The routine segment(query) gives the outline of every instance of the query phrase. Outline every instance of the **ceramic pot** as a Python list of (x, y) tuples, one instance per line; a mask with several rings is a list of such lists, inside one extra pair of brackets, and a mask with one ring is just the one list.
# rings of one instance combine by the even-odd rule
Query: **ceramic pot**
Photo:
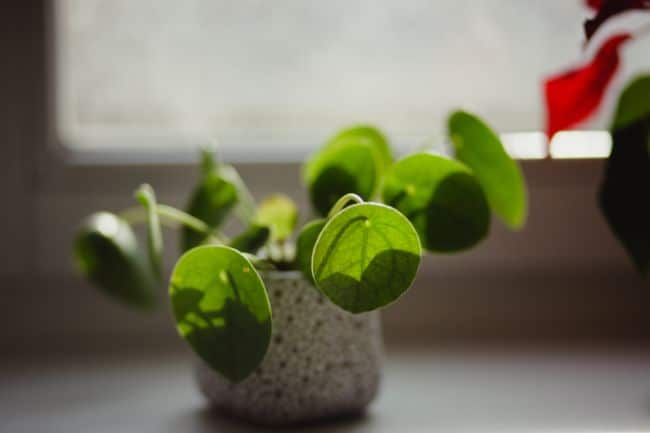
[(307, 422), (361, 412), (376, 396), (380, 380), (383, 349), (379, 312), (351, 314), (334, 305), (298, 272), (265, 272), (262, 276), (268, 291), (272, 309), (273, 334), (268, 351), (262, 363), (252, 374), (241, 382), (233, 384), (202, 362), (197, 367), (197, 379), (201, 390), (215, 408), (254, 423), (269, 424), (287, 424)]

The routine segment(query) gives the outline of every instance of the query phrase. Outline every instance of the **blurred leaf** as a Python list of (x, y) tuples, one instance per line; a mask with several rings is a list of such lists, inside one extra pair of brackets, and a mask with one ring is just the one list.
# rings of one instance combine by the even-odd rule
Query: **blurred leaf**
[(253, 223), (244, 231), (230, 241), (230, 246), (242, 252), (254, 254), (262, 247), (266, 244), (270, 236), (270, 229), (266, 226)]
[(244, 255), (229, 247), (208, 245), (195, 248), (184, 254), (176, 265), (171, 278), (170, 293), (173, 312), (179, 333), (205, 362), (232, 382), (239, 382), (248, 376), (262, 361), (267, 350), (271, 335), (271, 309), (265, 286), (252, 264)]
[(326, 215), (328, 211), (340, 197), (350, 192), (358, 194), (365, 199), (369, 199), (372, 195), (378, 180), (377, 166), (371, 149), (364, 145), (346, 145), (346, 146), (328, 150), (310, 161), (307, 166), (306, 180), (312, 206), (320, 215)]
[(604, 178), (599, 194), (600, 206), (612, 230), (626, 249), (641, 273), (645, 275), (650, 275), (650, 207), (647, 202), (650, 194), (650, 112), (639, 118), (647, 107), (647, 102), (650, 98), (650, 88), (645, 81), (637, 80), (627, 87), (620, 97), (612, 134), (613, 140), (612, 152), (606, 163)]
[(380, 172), (382, 172), (392, 164), (393, 160), (393, 155), (389, 144), (386, 138), (378, 129), (368, 125), (359, 125), (345, 129), (336, 135), (326, 146), (336, 146), (342, 143), (359, 144), (365, 144), (372, 148), (375, 152), (380, 166)]
[(154, 191), (150, 185), (144, 184), (135, 193), (136, 199), (140, 202), (147, 212), (148, 230), (148, 248), (149, 256), (152, 268), (156, 276), (160, 279), (162, 278), (163, 242), (162, 231), (157, 209), (157, 203)]
[(324, 227), (314, 247), (312, 267), (312, 273), (317, 286), (324, 293), (336, 304), (345, 310), (355, 313), (373, 310), (391, 303), (410, 287), (420, 264), (421, 248), (417, 233), (406, 217), (396, 210), (386, 205), (375, 203), (363, 203), (350, 206), (333, 216)]
[(474, 115), (461, 111), (457, 111), (451, 115), (448, 121), (448, 127), (449, 135), (454, 146), (456, 157), (470, 168), (478, 179), (486, 195), (491, 208), (510, 228), (517, 229), (521, 228), (525, 223), (527, 211), (527, 200), (525, 183), (520, 169), (516, 162), (507, 154), (499, 138), (487, 125)]
[(288, 196), (281, 194), (275, 194), (267, 197), (259, 204), (255, 218), (257, 224), (266, 226), (271, 229), (271, 241), (283, 241), (290, 237), (295, 227), (298, 216), (298, 210), (294, 202)]
[(374, 128), (366, 126), (360, 126), (344, 130), (332, 139), (305, 164), (304, 174), (312, 205), (321, 215), (326, 215), (328, 211), (337, 200), (346, 193), (355, 193), (366, 199), (370, 199), (374, 193), (384, 171), (392, 161), (391, 151), (386, 140), (380, 132)]
[[(224, 176), (224, 172), (220, 169), (219, 171), (214, 171), (206, 173), (202, 178), (192, 194), (186, 211), (191, 215), (201, 220), (213, 229), (216, 229), (223, 223), (229, 212), (238, 201), (238, 195), (236, 186)], [(201, 244), (207, 237), (205, 233), (202, 233), (188, 227), (183, 227), (182, 230), (181, 246), (184, 251)]]
[(318, 219), (305, 224), (301, 230), (296, 243), (296, 258), (298, 269), (301, 270), (305, 277), (312, 281), (313, 281), (312, 268), (311, 264), (313, 249), (319, 234), (327, 221), (324, 219)]
[(456, 161), (426, 153), (409, 155), (395, 163), (385, 177), (383, 185), (383, 202), (396, 208), (406, 216), (414, 225), (425, 248), (434, 252), (451, 252), (471, 247), (484, 238), (488, 232), (490, 224), (490, 212), (486, 197), (477, 179), (467, 167)]
[(625, 127), (640, 120), (646, 119), (650, 118), (650, 75), (643, 75), (635, 78), (626, 86), (621, 95), (619, 100), (611, 129), (614, 130)]
[(136, 238), (130, 226), (115, 215), (107, 212), (98, 212), (88, 217), (79, 227), (74, 241), (74, 257), (78, 268), (85, 278), (111, 296), (131, 306), (142, 308), (150, 308), (155, 302), (155, 293), (156, 283), (145, 261), (141, 256), (139, 252)]

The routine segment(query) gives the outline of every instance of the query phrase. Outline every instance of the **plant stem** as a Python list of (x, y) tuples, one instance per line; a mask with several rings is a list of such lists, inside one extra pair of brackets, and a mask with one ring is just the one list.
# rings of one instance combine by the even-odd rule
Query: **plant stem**
[[(169, 227), (173, 227), (178, 224), (185, 226), (193, 230), (209, 236), (220, 243), (228, 243), (228, 239), (217, 231), (212, 229), (203, 221), (187, 213), (168, 205), (158, 204), (156, 208), (156, 213), (160, 216), (162, 224)], [(119, 217), (131, 224), (136, 224), (144, 222), (147, 218), (146, 211), (140, 207), (131, 207), (119, 213)]]
[(354, 193), (347, 193), (340, 198), (333, 206), (328, 214), (328, 219), (335, 215), (343, 209), (350, 201), (354, 201), (358, 204), (365, 201), (358, 195)]

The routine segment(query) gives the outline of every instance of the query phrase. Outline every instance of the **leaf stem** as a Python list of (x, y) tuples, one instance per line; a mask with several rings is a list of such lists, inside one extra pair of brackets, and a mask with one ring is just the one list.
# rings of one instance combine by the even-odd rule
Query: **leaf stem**
[(365, 202), (359, 195), (353, 193), (347, 193), (340, 198), (333, 206), (328, 214), (328, 218), (331, 218), (339, 212), (352, 201), (356, 202), (357, 204)]
[[(171, 206), (161, 204), (156, 205), (156, 213), (160, 216), (162, 224), (169, 227), (178, 224), (185, 226), (195, 231), (208, 235), (220, 243), (227, 243), (228, 239), (222, 234), (212, 229), (203, 221), (189, 214)], [(146, 221), (147, 215), (144, 209), (140, 207), (132, 207), (120, 212), (118, 216), (122, 219), (131, 224), (137, 224)]]

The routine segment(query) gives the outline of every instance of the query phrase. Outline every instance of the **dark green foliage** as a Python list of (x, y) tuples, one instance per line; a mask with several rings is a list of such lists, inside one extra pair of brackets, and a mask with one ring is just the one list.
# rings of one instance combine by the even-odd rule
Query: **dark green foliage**
[[(238, 199), (237, 188), (232, 182), (224, 177), (220, 171), (213, 171), (204, 175), (199, 184), (195, 189), (187, 206), (187, 212), (191, 215), (203, 221), (210, 227), (216, 229), (223, 223), (230, 210), (237, 204)], [(185, 251), (200, 244), (206, 239), (207, 235), (192, 228), (186, 226), (182, 228), (181, 239), (181, 249)]]
[(106, 212), (98, 212), (88, 217), (79, 227), (74, 244), (74, 254), (77, 267), (86, 278), (109, 295), (129, 305), (140, 308), (150, 308), (155, 302), (155, 280), (139, 250), (136, 238), (130, 226), (125, 222), (113, 214)]
[(473, 246), (487, 235), (490, 223), (490, 214), (488, 204), (479, 182), (469, 169), (460, 163), (443, 157), (427, 153), (417, 153), (409, 156), (395, 163), (385, 178), (382, 195), (385, 203), (398, 209), (413, 223), (425, 248), (433, 252), (453, 252)]
[(304, 276), (313, 281), (313, 277), (311, 267), (313, 248), (320, 233), (328, 220), (323, 219), (319, 219), (307, 223), (301, 230), (296, 242), (296, 261), (298, 269), (302, 272)]

